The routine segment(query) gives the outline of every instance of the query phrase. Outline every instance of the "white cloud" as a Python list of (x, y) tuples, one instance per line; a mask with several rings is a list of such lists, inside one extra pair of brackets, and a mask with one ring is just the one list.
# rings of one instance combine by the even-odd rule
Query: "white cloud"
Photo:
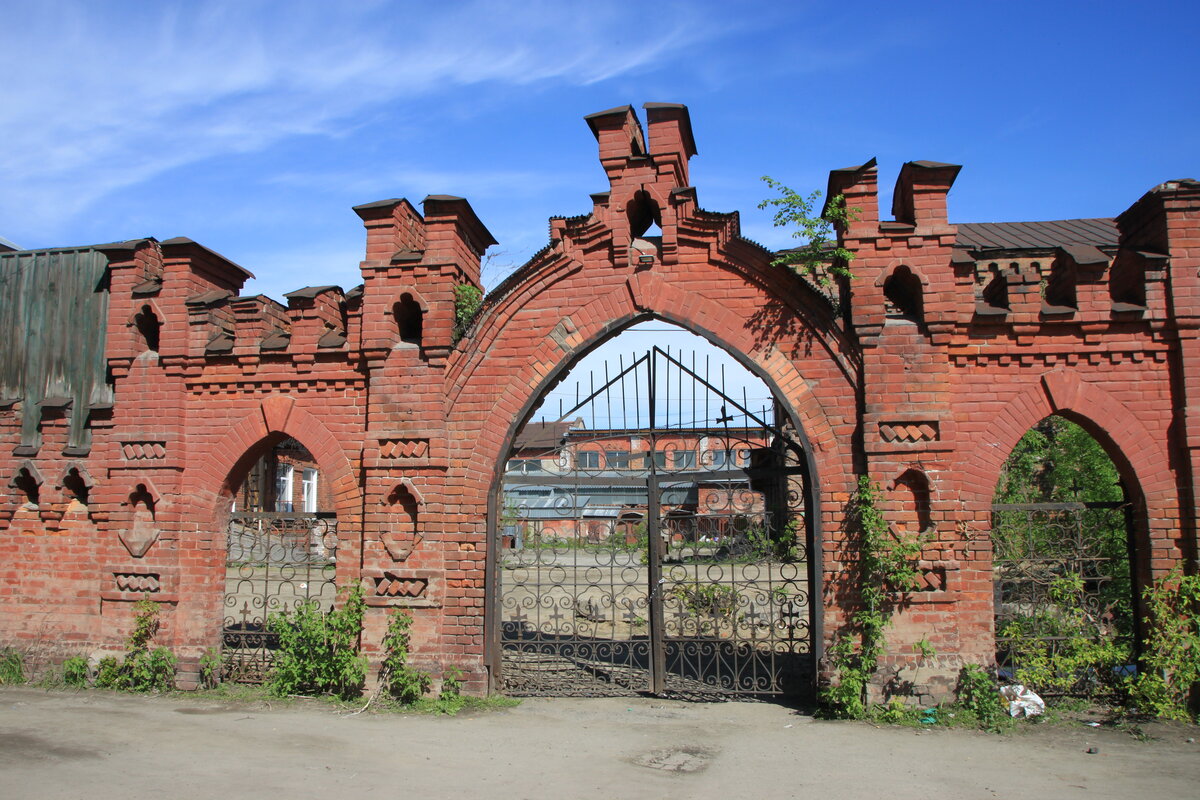
[(339, 135), (365, 113), (399, 101), (418, 101), (464, 86), (488, 83), (585, 85), (644, 68), (687, 46), (722, 33), (693, 6), (657, 7), (652, 24), (630, 24), (645, 5), (471, 2), (428, 11), (426, 4), (378, 2), (335, 8), (316, 2), (242, 2), (113, 5), (81, 2), (45, 2), (6, 8), (2, 22), (10, 35), (0, 54), (0, 71), (7, 76), (0, 130), (0, 212), (8, 225), (37, 232), (39, 225), (57, 225), (112, 191), (143, 182), (170, 169), (227, 153), (254, 152), (298, 134)]

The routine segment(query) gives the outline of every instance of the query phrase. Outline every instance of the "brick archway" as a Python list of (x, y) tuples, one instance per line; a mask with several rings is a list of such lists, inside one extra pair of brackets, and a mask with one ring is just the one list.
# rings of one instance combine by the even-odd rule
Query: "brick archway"
[[(773, 391), (804, 438), (810, 476), (810, 537), (818, 570), (829, 532), (839, 528), (845, 502), (854, 486), (853, 441), (858, 391), (857, 350), (840, 328), (830, 298), (788, 269), (771, 265), (771, 254), (738, 236), (736, 217), (699, 211), (688, 196), (666, 193), (676, 204), (663, 210), (663, 250), (652, 255), (653, 268), (640, 261), (646, 250), (620, 252), (623, 216), (597, 207), (591, 231), (562, 230), (562, 238), (488, 296), (482, 314), (448, 362), (448, 435), (459, 443), (448, 480), (461, 482), (454, 512), (447, 508), (447, 525), (471, 530), (476, 546), (486, 550), (484, 574), (495, 576), (495, 552), (487, 521), (497, 519), (497, 488), (509, 446), (538, 401), (582, 357), (640, 319), (662, 319), (697, 334), (734, 356)], [(815, 622), (814, 647), (820, 652), (825, 618), (835, 625), (839, 610), (828, 606)], [(587, 249), (578, 247), (584, 237), (601, 237), (610, 246)], [(477, 607), (463, 626), (478, 626), (485, 609)], [(481, 599), (489, 598), (495, 587), (489, 583), (475, 588)], [(484, 639), (490, 642), (497, 626), (489, 620)], [(666, 242), (675, 238), (675, 251), (668, 256)], [(819, 578), (814, 597), (821, 597)]]
[(273, 437), (291, 437), (302, 443), (315, 459), (325, 479), (334, 485), (335, 509), (340, 516), (356, 516), (361, 510), (361, 490), (353, 473), (353, 468), (341, 443), (319, 417), (289, 395), (273, 395), (262, 400), (258, 409), (247, 413), (227, 428), (197, 461), (195, 468), (201, 473), (195, 484), (201, 487), (200, 498), (211, 492), (217, 506), (232, 495), (252, 464), (262, 453), (264, 442)]
[[(776, 255), (741, 236), (738, 214), (705, 211), (688, 175), (696, 147), (686, 106), (649, 102), (642, 123), (630, 105), (587, 116), (607, 182), (580, 216), (551, 218), (549, 245), (489, 294), (475, 323), (464, 332), (457, 299), (462, 286), (480, 289), (481, 256), (495, 240), (464, 198), (433, 194), (417, 205), (398, 197), (355, 207), (367, 230), (361, 287), (309, 286), (275, 299), (238, 295), (251, 273), (187, 238), (0, 253), (0, 271), (33, 277), (61, 267), (72, 280), (20, 283), (21, 304), (60, 303), (59, 288), (95, 311), (96, 348), (78, 349), (74, 329), (64, 354), (91, 354), (65, 395), (44, 398), (45, 374), (0, 401), (0, 430), (9, 492), (0, 504), (0, 539), (23, 557), (3, 582), (14, 610), (0, 619), (0, 633), (29, 639), (48, 607), (72, 640), (105, 647), (120, 640), (133, 603), (148, 585), (173, 612), (166, 628), (194, 673), (198, 654), (212, 642), (213, 581), (221, 555), (214, 527), (231, 486), (272, 437), (294, 436), (314, 454), (347, 527), (348, 580), (363, 580), (370, 605), (363, 642), (374, 655), (391, 608), (414, 609), (414, 651), (431, 670), (461, 666), (470, 692), (484, 692), (489, 502), (505, 449), (535, 399), (553, 386), (580, 357), (638, 319), (657, 318), (685, 327), (731, 353), (772, 388), (802, 431), (815, 476), (827, 645), (854, 605), (855, 534), (842, 530), (843, 512), (861, 473), (890, 486), (905, 474), (912, 496), (886, 511), (915, 518), (931, 537), (921, 556), (928, 580), (889, 636), (891, 666), (911, 664), (911, 644), (925, 639), (944, 655), (941, 674), (927, 680), (932, 695), (948, 692), (958, 665), (993, 659), (989, 542), (964, 540), (963, 530), (983, 530), (1003, 459), (1027, 428), (1054, 412), (1081, 423), (1101, 441), (1145, 506), (1139, 544), (1147, 578), (1179, 565), (1196, 570), (1196, 497), (1200, 497), (1199, 318), (1196, 311), (1200, 182), (1163, 182), (1114, 218), (1031, 223), (950, 223), (946, 200), (959, 166), (915, 160), (899, 168), (890, 219), (880, 216), (876, 162), (831, 171), (826, 194), (856, 211), (837, 231), (839, 245), (855, 254), (852, 280), (828, 286), (774, 264)], [(91, 474), (86, 515), (72, 505), (68, 486), (46, 482), (36, 507), (18, 486), (24, 470), (46, 476)], [(157, 500), (152, 529), (129, 546), (130, 491), (143, 484)], [(130, 327), (147, 304), (159, 322), (155, 352)], [(885, 286), (899, 265), (907, 266), (910, 308), (899, 308)], [(25, 322), (0, 305), (0, 326), (24, 342)]]
[(311, 453), (324, 477), (334, 488), (334, 508), (339, 520), (340, 544), (336, 579), (339, 586), (358, 581), (361, 540), (361, 491), (342, 444), (320, 418), (291, 395), (274, 395), (262, 399), (254, 408), (227, 425), (191, 463), (187, 478), (195, 490), (182, 514), (192, 535), (180, 537), (181, 565), (179, 583), (181, 602), (177, 636), (184, 642), (209, 642), (218, 635), (222, 609), (223, 591), (215, 592), (212, 587), (223, 585), (225, 578), (225, 532), (234, 493), (254, 462), (272, 442), (289, 437), (301, 442)]
[(1051, 415), (1059, 414), (1081, 425), (1101, 443), (1135, 497), (1145, 505), (1146, 516), (1152, 520), (1163, 520), (1176, 513), (1173, 479), (1167, 455), (1134, 413), (1103, 389), (1085, 381), (1075, 371), (1057, 370), (1043, 375), (1038, 383), (1030, 385), (1010, 399), (1001, 413), (994, 418), (989, 426), (971, 441), (964, 443), (963, 451), (967, 456), (963, 471), (973, 479), (963, 485), (960, 498), (966, 510), (978, 513), (988, 509), (1004, 463), (1019, 439), (1038, 422)]

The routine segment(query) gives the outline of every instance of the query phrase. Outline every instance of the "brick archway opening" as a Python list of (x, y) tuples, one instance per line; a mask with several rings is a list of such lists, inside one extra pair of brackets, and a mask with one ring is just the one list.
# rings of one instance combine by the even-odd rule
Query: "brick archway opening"
[[(1044, 694), (1093, 693), (1104, 690), (1123, 669), (1137, 662), (1143, 630), (1142, 589), (1147, 585), (1150, 550), (1146, 502), (1135, 474), (1124, 455), (1099, 426), (1080, 414), (1059, 411), (1030, 426), (1009, 453), (995, 487), (989, 525), (997, 665), (1007, 680), (1031, 682), (1034, 668)], [(1085, 643), (1110, 645), (1101, 651), (1120, 662), (1078, 665), (1070, 653)]]
[[(556, 366), (527, 399), (508, 430), (494, 474), (488, 513), (488, 660), (496, 687), (517, 694), (621, 694), (640, 691), (686, 695), (811, 695), (822, 620), (818, 484), (813, 456), (798, 415), (766, 371), (711, 332), (647, 311), (610, 325)], [(630, 356), (591, 373), (573, 393), (583, 401), (546, 409), (601, 347), (621, 348), (617, 339), (648, 322), (671, 326), (700, 348), (718, 352), (740, 373), (741, 396), (727, 388), (726, 379), (684, 352), (634, 346)], [(726, 674), (697, 663), (700, 649), (718, 653), (740, 651), (748, 665)], [(585, 685), (536, 677), (551, 661), (561, 668), (572, 662), (591, 674)], [(753, 638), (772, 639), (780, 658), (755, 660)], [(515, 678), (513, 649), (539, 662)], [(523, 575), (519, 589), (509, 592), (504, 580), (515, 572)], [(661, 627), (661, 653), (655, 656), (655, 624)], [(637, 382), (642, 357), (650, 384)], [(637, 668), (648, 670), (647, 686), (638, 683)], [(636, 494), (642, 480), (653, 487), (646, 496)], [(750, 399), (742, 380), (760, 387)], [(620, 411), (613, 410), (613, 393), (624, 403)], [(576, 618), (563, 623), (559, 606)], [(603, 401), (608, 415), (594, 416)]]
[(224, 559), (220, 628), (221, 642), (221, 681), (260, 684), (269, 677), (278, 644), (278, 633), (271, 628), (274, 616), (290, 614), (307, 604), (328, 612), (338, 600), (340, 568), (345, 573), (348, 559), (340, 556), (339, 527), (334, 498), (317, 458), (299, 439), (275, 430), (247, 449), (233, 465), (219, 493), (221, 507), (215, 517), (222, 522), (214, 532)]

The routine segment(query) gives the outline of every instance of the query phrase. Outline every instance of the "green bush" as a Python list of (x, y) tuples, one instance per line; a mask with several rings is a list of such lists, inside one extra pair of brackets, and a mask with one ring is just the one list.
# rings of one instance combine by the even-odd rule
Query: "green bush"
[(986, 730), (999, 731), (1012, 722), (1011, 718), (1000, 695), (995, 681), (985, 669), (977, 665), (966, 665), (960, 672), (957, 691), (958, 707), (960, 711), (970, 715), (980, 727)]
[(696, 584), (680, 585), (673, 588), (671, 594), (678, 600), (681, 607), (693, 615), (711, 617), (714, 621), (725, 620), (734, 620), (742, 597), (735, 587), (716, 584)]
[(471, 284), (459, 284), (454, 287), (454, 307), (455, 321), (453, 331), (453, 341), (457, 343), (464, 336), (481, 309), (483, 297), (482, 291), (477, 287)]
[(343, 699), (359, 696), (366, 677), (367, 659), (358, 654), (365, 606), (361, 585), (349, 590), (343, 607), (323, 613), (316, 602), (305, 602), (298, 605), (292, 613), (284, 612), (269, 616), (268, 628), (279, 636), (279, 646), (271, 674), (266, 683), (268, 690), (279, 696), (331, 694)]
[(385, 655), (381, 665), (379, 677), (382, 687), (390, 696), (403, 705), (410, 706), (416, 704), (430, 688), (431, 679), (428, 674), (413, 668), (407, 664), (409, 650), (412, 615), (406, 611), (396, 611), (390, 616), (388, 626), (382, 644)]
[(121, 663), (114, 656), (105, 656), (100, 659), (97, 666), (97, 672), (94, 683), (97, 688), (121, 688), (120, 684), (121, 678)]
[(453, 667), (445, 671), (441, 688), (434, 709), (440, 713), (451, 715), (456, 715), (464, 706), (466, 701), (461, 692), (463, 673), (458, 669)]
[(221, 682), (223, 666), (220, 652), (212, 648), (207, 648), (200, 658), (199, 665), (199, 681), (202, 688), (210, 689), (215, 687)]
[(1074, 694), (1088, 696), (1109, 693), (1117, 679), (1115, 669), (1132, 661), (1130, 648), (1111, 633), (1099, 630), (1085, 609), (1085, 593), (1083, 579), (1077, 574), (1056, 579), (1049, 588), (1048, 596), (1052, 604), (1049, 611), (1015, 618), (1000, 631), (1001, 638), (1007, 640), (1015, 681), (1043, 694)]
[(88, 684), (89, 674), (87, 659), (78, 655), (67, 658), (62, 665), (63, 681), (67, 686), (75, 688), (86, 688)]
[(1129, 682), (1129, 699), (1141, 712), (1168, 719), (1188, 720), (1192, 715), (1188, 707), (1188, 698), (1200, 682), (1200, 575), (1185, 576), (1177, 569), (1155, 583), (1145, 594), (1151, 624), (1145, 642), (1143, 654), (1143, 671)]

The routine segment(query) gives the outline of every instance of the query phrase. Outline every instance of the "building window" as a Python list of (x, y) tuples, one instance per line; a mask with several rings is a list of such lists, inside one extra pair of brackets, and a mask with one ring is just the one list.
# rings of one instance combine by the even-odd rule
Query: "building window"
[(303, 510), (306, 513), (316, 513), (318, 509), (318, 501), (317, 497), (318, 485), (318, 474), (316, 469), (304, 469), (302, 472), (302, 488)]
[(676, 450), (673, 459), (675, 470), (682, 470), (694, 469), (696, 465), (696, 455), (695, 451), (689, 450)]
[(294, 469), (292, 465), (280, 464), (276, 476), (276, 512), (293, 512), (293, 487)]
[(516, 458), (508, 460), (505, 472), (525, 474), (546, 472), (541, 459), (532, 458), (528, 459), (522, 458)]
[(576, 454), (576, 463), (578, 469), (598, 469), (600, 466), (600, 453), (596, 451), (583, 451)]
[(611, 470), (625, 470), (629, 469), (629, 461), (630, 453), (626, 450), (608, 450), (605, 454), (607, 468)]

